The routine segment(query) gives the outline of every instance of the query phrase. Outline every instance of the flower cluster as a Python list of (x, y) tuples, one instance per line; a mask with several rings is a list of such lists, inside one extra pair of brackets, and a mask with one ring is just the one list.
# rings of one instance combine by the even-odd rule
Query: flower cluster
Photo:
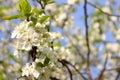
[[(25, 52), (29, 52), (33, 47), (33, 46), (37, 47), (37, 51), (36, 49), (37, 54), (34, 56), (36, 57), (35, 62), (32, 62), (32, 64), (28, 63), (27, 63), (25, 67), (23, 67), (22, 72), (22, 76), (32, 76), (36, 78), (39, 78), (39, 76), (45, 74), (46, 76), (46, 71), (48, 74), (48, 71), (45, 70), (51, 70), (53, 69), (49, 69), (47, 68), (52, 68), (52, 67), (57, 65), (58, 67), (59, 65), (58, 61), (57, 63), (57, 58), (55, 56), (53, 51), (51, 47), (52, 44), (50, 43), (53, 41), (57, 38), (59, 38), (62, 36), (58, 33), (53, 32), (49, 32), (47, 27), (49, 27), (49, 19), (48, 19), (42, 23), (39, 22), (39, 21), (43, 15), (40, 15), (38, 21), (34, 26), (34, 23), (31, 21), (27, 21), (25, 20), (23, 21), (17, 26), (16, 27), (12, 33), (11, 37), (14, 38), (16, 38), (15, 49), (14, 47), (15, 51), (14, 49), (14, 55), (18, 57), (22, 55)], [(49, 75), (45, 77), (48, 78), (50, 77), (50, 73)], [(37, 63), (36, 61), (37, 58)], [(47, 80), (49, 79), (44, 79)], [(34, 54), (33, 52), (32, 54)], [(45, 78), (44, 76), (43, 78)]]

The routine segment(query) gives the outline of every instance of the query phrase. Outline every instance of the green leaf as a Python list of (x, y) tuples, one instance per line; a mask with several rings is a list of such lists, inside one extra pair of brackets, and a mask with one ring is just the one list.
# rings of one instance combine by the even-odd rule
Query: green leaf
[(54, 0), (46, 0), (47, 2), (45, 3), (49, 4), (54, 3)]
[(32, 11), (33, 16), (35, 13), (37, 16), (43, 13), (44, 10), (42, 9), (38, 9), (36, 6)]
[(61, 46), (60, 42), (53, 42), (53, 46), (59, 46), (60, 47)]
[(16, 15), (8, 16), (3, 16), (2, 19), (7, 20), (14, 19), (22, 17), (22, 15), (20, 14), (14, 14)]
[(40, 9), (39, 12), (39, 14), (42, 14), (44, 10), (42, 9)]
[(39, 15), (39, 11), (37, 7), (33, 8), (31, 14), (32, 12), (33, 17), (34, 15), (38, 16)]
[(40, 62), (39, 61), (36, 65), (36, 68), (40, 67), (44, 67), (44, 65)]
[(50, 59), (47, 55), (44, 61), (44, 66), (47, 66), (49, 63)]
[(49, 63), (50, 59), (47, 55), (45, 59), (44, 58), (44, 63), (39, 62), (36, 64), (36, 68), (43, 67), (47, 66)]
[(40, 22), (41, 23), (45, 22), (49, 17), (48, 15), (45, 15), (41, 17)]
[(49, 4), (54, 3), (54, 0), (42, 0), (44, 4), (45, 5)]
[(0, 11), (1, 11), (8, 8), (7, 6), (0, 6)]
[(37, 22), (37, 18), (33, 17), (31, 17), (31, 19), (35, 25)]
[(16, 6), (19, 12), (21, 12), (21, 13), (26, 15), (28, 13), (31, 11), (31, 7), (27, 0), (18, 0), (18, 2)]
[(98, 37), (97, 37), (94, 39), (94, 43), (96, 43), (100, 42), (100, 38)]
[(3, 69), (1, 69), (0, 72), (0, 80), (5, 80), (4, 73), (5, 75), (5, 70)]
[(5, 80), (4, 77), (4, 73), (2, 74), (0, 74), (1, 76), (0, 75), (0, 80)]
[(46, 25), (45, 28), (48, 32), (50, 29), (50, 25)]

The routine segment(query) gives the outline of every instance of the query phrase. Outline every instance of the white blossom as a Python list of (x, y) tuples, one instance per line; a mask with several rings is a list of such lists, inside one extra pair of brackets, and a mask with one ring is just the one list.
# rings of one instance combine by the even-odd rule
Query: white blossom
[(103, 7), (102, 10), (103, 11), (109, 14), (111, 14), (111, 11), (109, 7)]
[(25, 63), (27, 64), (22, 68), (22, 76), (26, 76), (28, 77), (31, 76), (35, 76), (33, 77), (38, 78), (40, 74), (35, 68), (35, 62), (34, 64), (33, 62), (31, 66), (29, 63)]
[(114, 52), (119, 52), (120, 50), (120, 45), (116, 43), (108, 43), (106, 46), (107, 49)]
[(116, 21), (117, 19), (117, 17), (113, 16), (110, 17), (112, 21)]
[(75, 4), (76, 2), (76, 0), (67, 0), (67, 3), (71, 5)]

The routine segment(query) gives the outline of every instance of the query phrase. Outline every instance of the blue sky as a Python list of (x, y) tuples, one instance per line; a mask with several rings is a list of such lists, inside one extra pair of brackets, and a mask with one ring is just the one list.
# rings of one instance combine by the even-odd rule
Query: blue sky
[[(70, 16), (74, 16), (75, 20), (74, 24), (75, 26), (79, 26), (83, 32), (84, 34), (85, 30), (84, 23), (84, 19), (80, 19), (83, 18), (84, 18), (84, 11), (83, 7), (84, 3), (82, 1), (80, 4), (76, 6), (77, 11), (73, 14)], [(107, 36), (106, 41), (114, 42), (112, 34), (109, 32), (109, 29), (105, 32), (106, 38)], [(99, 70), (95, 67), (91, 67), (91, 71), (93, 78), (95, 78), (99, 72)], [(107, 6), (105, 1), (107, 0), (88, 0), (93, 3), (96, 1), (100, 4)], [(94, 8), (89, 5), (87, 6), (88, 10), (88, 15), (92, 12)], [(117, 6), (118, 8), (120, 1), (120, 0), (118, 0), (117, 3), (113, 8), (115, 10)], [(57, 4), (58, 3), (66, 2), (66, 0), (56, 0)], [(101, 51), (97, 53), (99, 53), (98, 57), (99, 55), (99, 57), (103, 54), (99, 54), (103, 52)], [(114, 10), (113, 13), (113, 14), (117, 14)], [(99, 45), (96, 45), (96, 47), (99, 47)], [(102, 45), (104, 46), (103, 43)], [(101, 43), (100, 44), (101, 46)]]

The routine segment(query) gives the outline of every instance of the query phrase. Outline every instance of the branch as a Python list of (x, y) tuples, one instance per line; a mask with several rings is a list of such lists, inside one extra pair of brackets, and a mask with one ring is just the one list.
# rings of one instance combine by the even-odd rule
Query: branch
[(42, 3), (42, 0), (37, 0), (37, 1), (40, 5), (43, 10), (44, 15), (45, 14), (45, 10), (44, 12), (45, 7)]
[(58, 60), (59, 62), (63, 64), (63, 66), (65, 66), (68, 71), (70, 76), (70, 80), (73, 80), (72, 76), (72, 72), (71, 71), (64, 60)]
[(104, 67), (103, 68), (95, 79), (96, 80), (101, 80), (106, 69), (106, 67), (108, 59), (108, 55), (107, 55), (105, 60)]
[(77, 69), (76, 68), (76, 67), (69, 62), (65, 60), (61, 60), (63, 61), (67, 64), (68, 64), (74, 68), (76, 72), (78, 72), (79, 75), (85, 80), (87, 80), (86, 77), (84, 77), (82, 73)]
[(91, 77), (89, 66), (90, 68), (90, 51), (91, 53), (90, 49), (89, 40), (88, 27), (89, 27), (88, 24), (87, 17), (88, 19), (87, 10), (87, 0), (84, 0), (84, 15), (85, 19), (84, 23), (85, 21), (86, 34), (86, 42), (88, 51), (87, 56), (87, 72), (90, 80), (92, 80), (92, 75)]
[(38, 46), (32, 46), (32, 48), (28, 53), (28, 57), (31, 56), (33, 61), (35, 61), (37, 52), (36, 53), (37, 47)]
[(115, 71), (120, 70), (120, 66), (119, 66), (115, 68), (106, 69), (106, 71), (111, 71), (115, 70), (117, 70)]
[(51, 80), (61, 80), (54, 77), (50, 77)]
[(77, 52), (78, 54), (82, 59), (83, 60), (85, 60), (83, 54), (82, 56), (82, 52), (81, 54), (80, 51), (73, 42), (71, 38), (69, 36), (65, 31), (66, 30), (63, 30), (64, 25), (65, 27), (65, 22), (67, 21), (69, 16), (68, 17), (69, 13), (67, 11), (67, 16), (64, 20), (61, 27), (62, 27), (63, 33), (68, 39), (71, 43)]
[(16, 78), (18, 79), (16, 80), (20, 80), (22, 78), (27, 78), (27, 80), (28, 80), (28, 77), (26, 76), (21, 76)]
[(120, 73), (119, 71), (115, 79), (115, 80), (119, 80), (120, 74)]
[(111, 16), (120, 17), (120, 15), (110, 14), (106, 12), (105, 12), (101, 9), (95, 5), (89, 2), (87, 2), (88, 4), (97, 9), (103, 13), (108, 16)]

